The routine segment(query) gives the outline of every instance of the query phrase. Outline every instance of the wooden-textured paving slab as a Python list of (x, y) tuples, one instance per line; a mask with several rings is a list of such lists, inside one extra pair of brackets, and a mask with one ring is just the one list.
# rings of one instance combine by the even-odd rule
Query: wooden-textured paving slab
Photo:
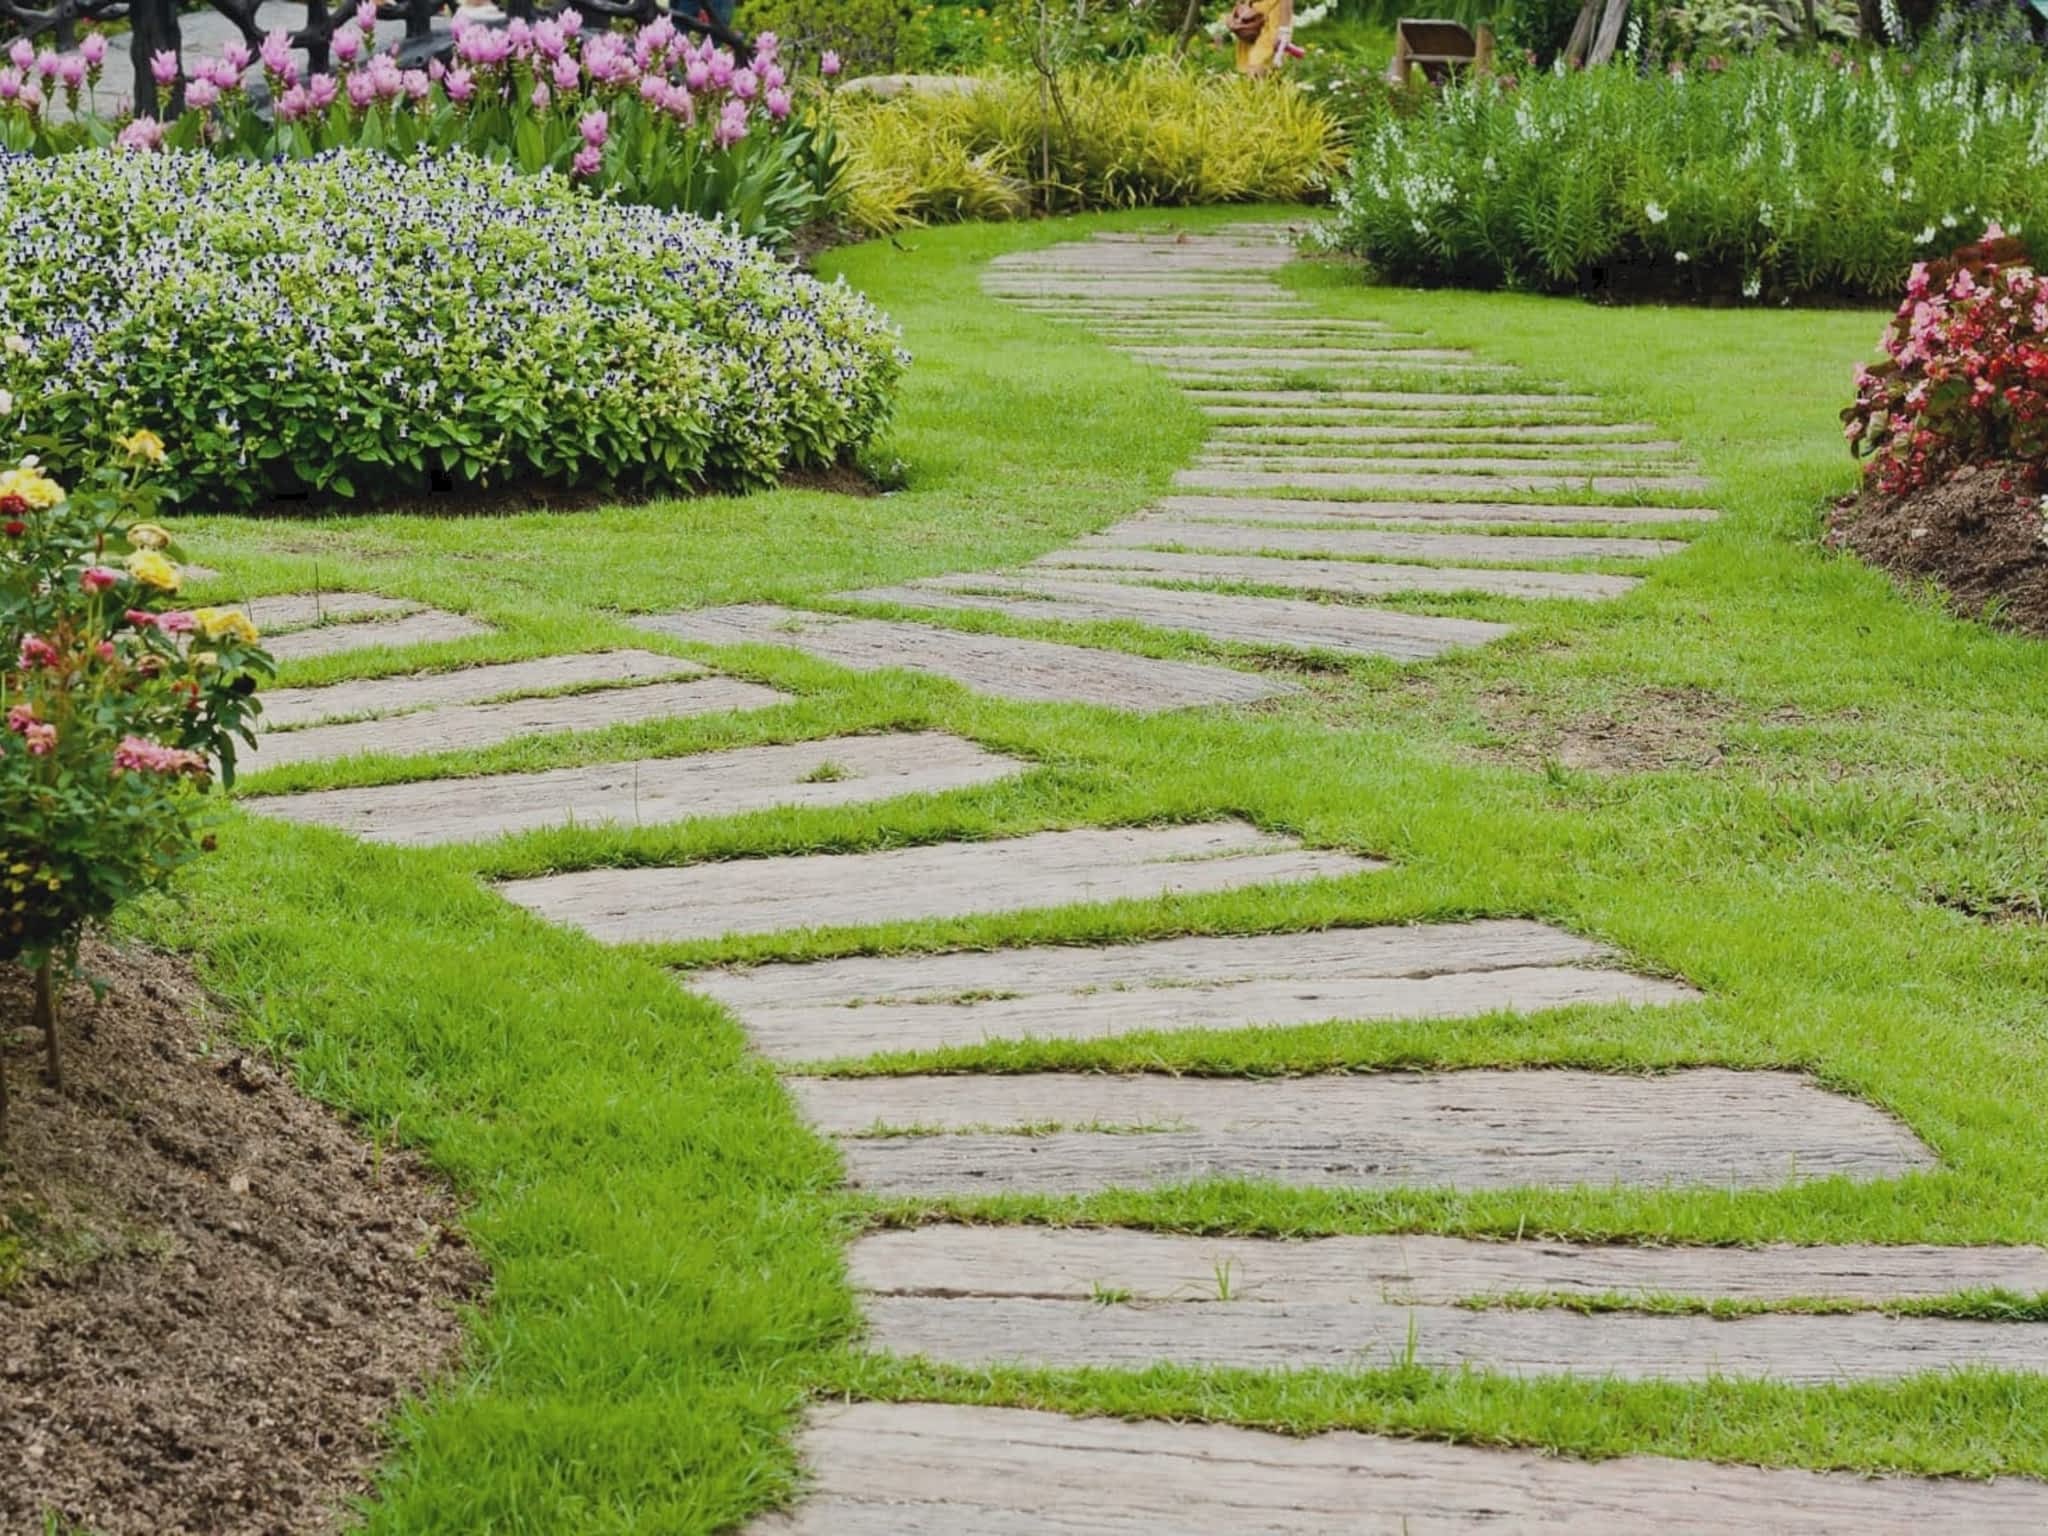
[(1367, 597), (1402, 592), (1477, 592), (1524, 598), (1608, 599), (1623, 595), (1639, 584), (1637, 578), (1593, 573), (1468, 568), (1207, 553), (1179, 553), (1092, 547), (1056, 552), (1034, 562), (1034, 569), (1053, 570), (1073, 579), (1116, 580), (1216, 581)]
[(1026, 765), (941, 732), (851, 737), (743, 748), (688, 757), (642, 760), (532, 773), (465, 779), (443, 779), (254, 799), (244, 803), (256, 814), (348, 831), (369, 841), (413, 845), (474, 840), (550, 826), (647, 825), (779, 807), (831, 806), (970, 787), (1017, 773)]
[[(1407, 660), (1431, 657), (1457, 647), (1484, 644), (1508, 632), (1506, 626), (1488, 622), (1283, 598), (1253, 597), (1041, 577), (971, 575), (846, 594), (863, 601), (996, 612), (1015, 618), (1078, 622), (1126, 620), (1242, 644), (1282, 649), (1309, 649)], [(1001, 594), (968, 590), (978, 587), (1002, 588)]]
[(1175, 486), (1204, 490), (1276, 490), (1285, 488), (1396, 493), (1437, 492), (1474, 492), (1500, 495), (1532, 492), (1579, 491), (1597, 495), (1627, 495), (1654, 492), (1700, 491), (1709, 487), (1705, 477), (1688, 474), (1607, 474), (1573, 475), (1509, 470), (1488, 474), (1464, 473), (1447, 461), (1443, 470), (1432, 472), (1380, 471), (1319, 472), (1302, 470), (1256, 470), (1188, 469), (1175, 472)]
[(686, 681), (650, 683), (561, 696), (511, 699), (502, 702), (440, 706), (389, 717), (319, 725), (261, 735), (247, 766), (262, 768), (376, 752), (399, 755), (481, 748), (529, 735), (596, 729), (620, 724), (766, 707), (790, 701), (788, 695), (760, 685), (707, 674)]
[(261, 725), (268, 729), (370, 715), (390, 715), (433, 706), (478, 702), (562, 689), (703, 676), (706, 670), (700, 663), (642, 650), (578, 653), (333, 684), (321, 687), (265, 690)]
[(1406, 1303), (1438, 1306), (1536, 1295), (1649, 1303), (1661, 1299), (1774, 1303), (1821, 1300), (1864, 1307), (1994, 1289), (2030, 1298), (2048, 1293), (2048, 1249), (2024, 1246), (1864, 1245), (1728, 1247), (1598, 1245), (1543, 1241), (1487, 1241), (1423, 1235), (1335, 1236), (1293, 1241), (1105, 1229), (939, 1225), (866, 1234), (848, 1252), (855, 1286), (885, 1295), (1090, 1300), (1111, 1291), (1137, 1302), (1263, 1304)]
[(1314, 528), (1252, 525), (1200, 520), (1140, 516), (1079, 540), (1075, 550), (1159, 548), (1165, 546), (1246, 553), (1277, 550), (1300, 554), (1529, 563), (1583, 559), (1630, 559), (1668, 555), (1686, 548), (1684, 541), (1625, 537), (1412, 532), (1339, 526)]
[(737, 1012), (757, 1049), (775, 1060), (796, 1061), (973, 1044), (994, 1038), (1091, 1039), (1133, 1032), (1472, 1015), (1497, 1010), (1523, 1012), (1583, 1002), (1675, 1003), (1696, 995), (1681, 984), (1607, 968), (1599, 946), (1545, 925), (1514, 919), (1457, 924), (1353, 929), (1240, 937), (1182, 938), (1100, 948), (1053, 946), (977, 953), (876, 957), (696, 973), (686, 982)]
[(1380, 500), (1329, 501), (1305, 497), (1170, 496), (1158, 503), (1158, 511), (1171, 516), (1213, 518), (1230, 521), (1296, 523), (1335, 522), (1507, 524), (1511, 523), (1628, 525), (1711, 521), (1719, 516), (1715, 509), (1700, 507), (1578, 505), (1472, 499), (1436, 501)]
[(1296, 1438), (1229, 1426), (1069, 1418), (1039, 1411), (950, 1405), (868, 1403), (817, 1407), (799, 1441), (810, 1490), (791, 1512), (759, 1518), (747, 1529), (755, 1536), (1369, 1536), (1433, 1536), (1456, 1532), (1546, 1532), (1572, 1536), (1637, 1536), (1655, 1530), (1722, 1536), (1871, 1536), (1880, 1532), (1969, 1532), (1973, 1536), (2018, 1536), (2048, 1528), (2048, 1484), (2019, 1479), (1978, 1481), (1890, 1478), (1731, 1466), (1638, 1456), (1588, 1462), (1548, 1454), (1338, 1432)]
[(1222, 667), (1171, 661), (1016, 637), (938, 629), (923, 625), (804, 613), (763, 605), (744, 605), (680, 613), (636, 621), (641, 628), (691, 641), (717, 645), (759, 644), (784, 646), (858, 671), (898, 668), (940, 676), (993, 696), (1018, 700), (1085, 703), (1145, 713), (1193, 706), (1248, 703), (1300, 691), (1288, 680)]
[(1797, 1074), (1696, 1068), (1648, 1077), (1551, 1070), (1397, 1073), (1258, 1081), (1075, 1073), (794, 1080), (790, 1088), (818, 1128), (840, 1137), (851, 1179), (870, 1192), (911, 1196), (1001, 1192), (1084, 1193), (1119, 1187), (1161, 1187), (1209, 1177), (1276, 1180), (1316, 1188), (1642, 1186), (1772, 1187), (1819, 1177), (1884, 1178), (1929, 1168), (1934, 1157), (1906, 1128), (1867, 1104), (1823, 1090)]
[(380, 646), (401, 647), (465, 639), (492, 633), (490, 627), (471, 617), (423, 608), (384, 620), (366, 618), (355, 621), (323, 623), (264, 638), (263, 645), (278, 660), (297, 660)]
[(1169, 827), (1093, 828), (974, 843), (952, 843), (872, 853), (770, 857), (706, 863), (679, 868), (601, 869), (510, 882), (497, 887), (506, 897), (554, 921), (570, 924), (608, 942), (669, 941), (836, 926), (851, 926), (1196, 893), (1355, 874), (1384, 867), (1378, 861), (1317, 849), (1233, 821)]

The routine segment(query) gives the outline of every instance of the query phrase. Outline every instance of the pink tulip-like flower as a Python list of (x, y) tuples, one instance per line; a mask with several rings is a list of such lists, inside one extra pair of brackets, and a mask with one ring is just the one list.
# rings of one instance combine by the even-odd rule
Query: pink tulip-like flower
[(11, 102), (21, 97), (23, 86), (23, 79), (17, 70), (10, 68), (0, 69), (0, 102)]
[(335, 33), (330, 42), (330, 50), (336, 61), (344, 65), (352, 65), (363, 56), (364, 46), (360, 33), (350, 30), (340, 30)]
[(13, 66), (18, 70), (27, 73), (33, 69), (38, 51), (32, 42), (24, 37), (15, 40), (9, 51), (9, 58)]
[(778, 122), (785, 121), (790, 115), (792, 108), (792, 100), (790, 92), (786, 89), (778, 87), (765, 92), (764, 104), (771, 118)]
[(187, 84), (185, 103), (192, 109), (203, 112), (216, 106), (222, 93), (209, 77), (202, 75), (194, 78)]
[(156, 84), (161, 87), (169, 87), (175, 83), (179, 74), (179, 60), (175, 53), (168, 51), (159, 51), (150, 56), (150, 72)]
[(640, 82), (639, 93), (642, 100), (651, 107), (659, 109), (665, 99), (670, 88), (669, 83), (657, 75), (646, 75)]
[(86, 83), (87, 65), (82, 55), (70, 54), (61, 57), (58, 62), (58, 81), (67, 91), (76, 92)]
[(567, 10), (556, 20), (556, 24), (560, 27), (565, 37), (572, 38), (578, 35), (583, 27), (583, 18), (580, 12), (573, 10)]
[(566, 93), (575, 91), (581, 83), (581, 69), (577, 59), (564, 53), (554, 61), (551, 72), (555, 88)]
[(712, 54), (710, 60), (710, 84), (720, 90), (728, 89), (733, 83), (735, 73), (733, 57), (722, 48)]
[(431, 93), (433, 81), (425, 70), (405, 70), (401, 76), (402, 89), (409, 99), (414, 102), (424, 101)]
[(700, 58), (693, 58), (685, 69), (685, 83), (692, 92), (700, 92), (705, 90), (710, 86), (711, 72), (708, 62)]
[(190, 611), (171, 611), (158, 615), (158, 626), (165, 632), (171, 634), (188, 634), (196, 630), (196, 619)]
[(757, 63), (757, 70), (763, 90), (774, 90), (786, 84), (787, 76), (779, 64), (770, 62), (763, 67)]
[(264, 68), (268, 73), (289, 83), (297, 78), (297, 66), (291, 51), (289, 34), (280, 27), (265, 35), (259, 49), (259, 56)]
[(523, 19), (514, 17), (502, 31), (514, 56), (526, 58), (532, 50), (531, 25)]
[(308, 92), (304, 87), (295, 84), (288, 87), (278, 96), (275, 111), (278, 120), (289, 123), (301, 120), (310, 113), (312, 106)]
[(842, 69), (842, 62), (839, 55), (834, 51), (827, 50), (820, 58), (820, 73), (826, 78), (833, 78), (839, 75)]
[(254, 58), (247, 46), (238, 39), (230, 43), (223, 52), (223, 62), (236, 73), (237, 78), (248, 69)]
[(609, 128), (609, 116), (604, 110), (594, 110), (587, 113), (579, 120), (578, 127), (579, 133), (586, 146), (593, 148), (601, 148), (607, 140)]
[(734, 72), (731, 78), (730, 87), (735, 97), (744, 102), (753, 100), (759, 93), (761, 82), (755, 72), (747, 67)]
[(199, 76), (214, 86), (217, 92), (231, 91), (239, 86), (241, 72), (225, 59), (208, 61), (200, 67)]
[(757, 68), (776, 61), (782, 41), (776, 33), (764, 30), (756, 34), (753, 41), (752, 56)]
[(45, 104), (44, 92), (32, 81), (23, 83), (19, 98), (22, 105), (32, 115), (37, 114)]
[(326, 73), (319, 73), (310, 77), (306, 86), (309, 104), (313, 110), (324, 111), (335, 103), (339, 93), (339, 83), (334, 75)]
[(544, 82), (535, 84), (529, 99), (532, 109), (536, 112), (544, 112), (548, 110), (552, 98), (548, 87)]
[(140, 152), (149, 152), (161, 149), (165, 131), (163, 125), (153, 118), (141, 117), (132, 121), (122, 129), (116, 140), (118, 146), (126, 150)]
[(366, 72), (378, 99), (386, 101), (394, 100), (404, 92), (403, 73), (390, 56), (380, 56), (372, 60)]
[(552, 62), (564, 57), (567, 45), (567, 37), (562, 27), (553, 20), (536, 24), (531, 31), (531, 47), (537, 55)]
[(448, 72), (444, 82), (444, 88), (450, 100), (459, 104), (464, 104), (471, 100), (475, 91), (474, 77), (468, 69), (458, 67)]
[(108, 52), (108, 41), (104, 34), (90, 32), (80, 43), (79, 53), (90, 70), (96, 71), (103, 66)]
[(748, 130), (747, 112), (744, 104), (737, 100), (727, 100), (713, 131), (713, 145), (719, 149), (729, 148), (745, 138)]
[(575, 153), (571, 165), (572, 174), (579, 179), (587, 179), (596, 176), (602, 168), (602, 150), (587, 143)]
[(52, 50), (45, 49), (38, 53), (35, 60), (36, 71), (46, 83), (55, 81), (58, 77), (61, 66), (60, 56)]
[(85, 592), (97, 594), (117, 585), (122, 578), (122, 572), (103, 565), (93, 565), (80, 572), (80, 585)]
[(353, 18), (356, 26), (366, 38), (374, 35), (378, 20), (376, 0), (364, 0), (356, 9)]
[(360, 71), (347, 76), (345, 84), (346, 93), (351, 107), (361, 111), (367, 109), (376, 99), (376, 82), (367, 71)]

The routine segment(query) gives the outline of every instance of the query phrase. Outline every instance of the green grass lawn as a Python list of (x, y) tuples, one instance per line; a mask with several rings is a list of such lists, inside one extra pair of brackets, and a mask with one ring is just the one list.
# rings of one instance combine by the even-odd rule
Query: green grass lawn
[[(1063, 326), (982, 299), (975, 270), (985, 257), (1159, 214), (917, 233), (827, 260), (892, 310), (917, 358), (892, 440), (908, 489), (872, 500), (799, 492), (508, 518), (183, 519), (185, 547), (226, 574), (205, 596), (360, 586), (478, 614), (499, 634), (399, 657), (338, 656), (290, 668), (287, 683), (625, 643), (701, 656), (797, 695), (790, 705), (737, 718), (645, 724), (429, 759), (300, 766), (250, 776), (243, 792), (548, 766), (884, 728), (941, 727), (1033, 761), (1024, 777), (946, 796), (632, 830), (566, 829), (435, 851), (367, 848), (334, 834), (237, 818), (179, 894), (139, 914), (146, 935), (198, 951), (205, 975), (312, 1091), (426, 1150), (462, 1187), (496, 1280), (462, 1375), (407, 1412), (368, 1525), (381, 1532), (714, 1530), (789, 1495), (797, 1472), (788, 1438), (807, 1393), (829, 1390), (1209, 1417), (1299, 1429), (1345, 1424), (1603, 1454), (1637, 1449), (1818, 1466), (2048, 1474), (2048, 1384), (1979, 1374), (1839, 1389), (1534, 1382), (1442, 1373), (960, 1372), (863, 1359), (838, 1246), (863, 1224), (958, 1212), (1032, 1220), (1102, 1219), (1209, 1232), (1441, 1231), (1677, 1241), (2037, 1241), (2048, 1226), (2048, 927), (1981, 921), (1961, 909), (2042, 905), (2048, 676), (2038, 645), (1959, 622), (1815, 545), (1818, 507), (1854, 481), (1834, 415), (1880, 324), (1873, 314), (1595, 309), (1569, 301), (1370, 290), (1341, 269), (1302, 265), (1286, 278), (1332, 315), (1385, 317), (1607, 399), (1682, 439), (1715, 479), (1725, 518), (1609, 605), (1456, 598), (1407, 605), (1516, 621), (1507, 641), (1432, 664), (1291, 663), (1307, 691), (1252, 711), (1149, 718), (984, 700), (934, 680), (852, 674), (762, 647), (711, 653), (628, 629), (625, 614), (736, 600), (818, 601), (837, 589), (1025, 559), (1144, 505), (1197, 450), (1202, 419), (1161, 377)], [(729, 1015), (689, 995), (664, 966), (849, 952), (1468, 917), (1544, 917), (1702, 988), (1698, 1006), (988, 1047), (889, 1060), (900, 1068), (1161, 1067), (1206, 1072), (1543, 1063), (1639, 1070), (1692, 1062), (1794, 1066), (1901, 1115), (1942, 1157), (1941, 1171), (1880, 1185), (1827, 1181), (1762, 1192), (1567, 1191), (1338, 1193), (1228, 1184), (1136, 1195), (880, 1206), (837, 1191), (835, 1154), (805, 1131)], [(554, 869), (897, 845), (1077, 825), (1226, 816), (1391, 859), (1391, 870), (1309, 887), (615, 951), (515, 910), (478, 881)], [(1084, 632), (1159, 654), (1257, 654), (1104, 625)], [(1620, 733), (1637, 772), (1569, 766)]]

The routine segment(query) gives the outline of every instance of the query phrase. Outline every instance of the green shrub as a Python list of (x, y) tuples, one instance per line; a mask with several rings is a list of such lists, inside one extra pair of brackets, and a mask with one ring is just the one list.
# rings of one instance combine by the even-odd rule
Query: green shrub
[(895, 72), (917, 50), (919, 29), (911, 0), (741, 0), (735, 19), (747, 34), (772, 30), (785, 45), (808, 57), (836, 52), (850, 76)]
[[(38, 973), (36, 1003), (53, 1075), (59, 1062), (54, 973), (70, 967), (82, 927), (159, 883), (200, 851), (205, 787), (216, 769), (232, 779), (235, 736), (248, 740), (257, 687), (273, 670), (246, 615), (230, 610), (180, 611), (175, 602), (180, 573), (161, 551), (162, 532), (146, 521), (158, 503), (147, 476), (165, 453), (160, 439), (142, 430), (120, 443), (122, 463), (97, 463), (66, 490), (32, 455), (0, 474), (0, 640), (8, 659), (0, 680), (0, 961), (21, 962)], [(40, 400), (0, 400), (0, 414), (39, 416)], [(127, 559), (108, 551), (133, 544)]]
[[(1338, 124), (1308, 95), (1285, 81), (1199, 73), (1153, 57), (1130, 66), (1089, 66), (1062, 73), (1057, 103), (1045, 105), (1037, 78), (1012, 72), (985, 76), (978, 90), (940, 96), (905, 96), (887, 101), (841, 95), (832, 99), (833, 120), (847, 151), (841, 185), (847, 219), (863, 231), (884, 232), (910, 223), (1016, 216), (1036, 208), (1054, 211), (1255, 201), (1298, 201), (1321, 194), (1342, 165)], [(1042, 175), (1041, 155), (1049, 149), (1051, 176)]]
[(185, 500), (232, 507), (300, 493), (374, 497), (511, 481), (680, 487), (699, 481), (761, 483), (788, 466), (827, 463), (858, 448), (883, 422), (903, 363), (891, 331), (859, 295), (800, 275), (723, 226), (585, 197), (554, 176), (531, 177), (466, 156), (396, 160), (362, 151), (258, 166), (197, 156), (100, 152), (0, 161), (0, 218), (14, 237), (0, 279), (0, 308), (22, 332), (0, 356), (0, 385), (31, 406), (25, 422), (0, 424), (0, 454), (20, 430), (83, 441), (102, 419), (149, 426), (180, 446), (166, 481)]
[(1875, 58), (1833, 64), (1815, 56), (1765, 53), (1710, 69), (1646, 77), (1619, 68), (1534, 76), (1517, 86), (1483, 80), (1445, 91), (1429, 110), (1405, 120), (1388, 114), (1362, 136), (1327, 239), (1394, 280), (1575, 291), (1771, 298), (1890, 296), (1915, 260), (1948, 249), (1992, 220), (2020, 230), (2048, 218), (2048, 94), (2003, 82), (1958, 55), (1943, 69)]

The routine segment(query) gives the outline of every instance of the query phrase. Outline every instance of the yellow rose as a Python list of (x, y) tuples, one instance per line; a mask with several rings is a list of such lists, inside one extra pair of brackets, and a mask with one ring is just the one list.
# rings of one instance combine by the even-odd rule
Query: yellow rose
[(129, 555), (125, 563), (128, 573), (142, 584), (173, 594), (180, 588), (181, 578), (177, 567), (156, 550), (140, 548)]
[(66, 497), (63, 488), (44, 474), (30, 461), (17, 468), (0, 471), (0, 502), (16, 497), (31, 510), (45, 510), (58, 504)]
[(231, 608), (200, 608), (193, 612), (194, 621), (202, 634), (209, 640), (218, 640), (225, 636), (231, 636), (247, 644), (256, 644), (260, 632), (243, 611)]
[(117, 438), (117, 446), (132, 457), (142, 462), (154, 465), (161, 465), (166, 459), (165, 445), (159, 435), (148, 429), (139, 429), (123, 437)]
[(167, 548), (170, 542), (170, 534), (160, 526), (150, 523), (136, 523), (127, 530), (128, 541), (134, 549), (161, 550)]

